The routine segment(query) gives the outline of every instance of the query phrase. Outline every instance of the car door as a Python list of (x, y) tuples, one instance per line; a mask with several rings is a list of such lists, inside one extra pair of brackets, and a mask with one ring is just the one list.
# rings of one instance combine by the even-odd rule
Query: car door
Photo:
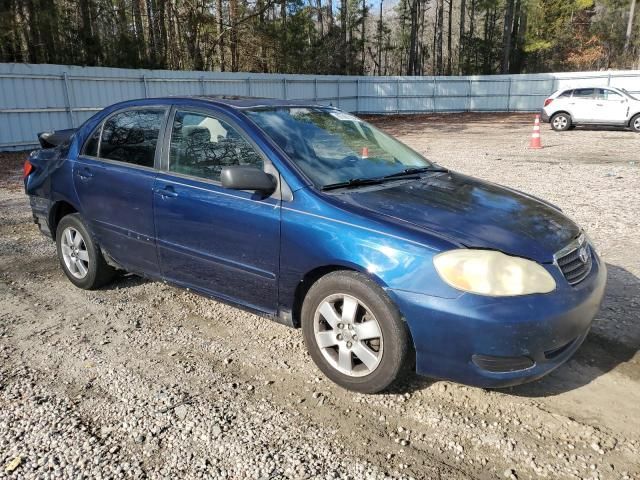
[(573, 94), (569, 102), (569, 112), (573, 120), (577, 122), (583, 122), (590, 123), (595, 122), (597, 117), (596, 110), (595, 88), (580, 88), (578, 89), (574, 89)]
[(73, 168), (74, 183), (79, 200), (81, 212), (99, 243), (114, 260), (127, 270), (154, 276), (159, 275), (153, 220), (153, 185), (157, 172), (155, 165), (160, 162), (158, 141), (162, 134), (168, 113), (168, 107), (146, 107), (130, 109), (113, 114), (98, 126), (85, 145)]
[(277, 309), (277, 283), (280, 249), (280, 200), (277, 195), (264, 197), (254, 192), (223, 189), (220, 180), (220, 173), (223, 166), (252, 165), (258, 168), (274, 168), (242, 130), (223, 114), (205, 110), (177, 110), (173, 112), (168, 129), (169, 138), (165, 140), (167, 152), (163, 160), (163, 170), (156, 179), (154, 187), (154, 210), (158, 253), (163, 277), (169, 281), (223, 298), (264, 312), (275, 313)]
[(623, 124), (627, 121), (629, 105), (627, 99), (621, 94), (613, 90), (604, 88), (599, 88), (596, 93), (596, 121), (608, 124)]

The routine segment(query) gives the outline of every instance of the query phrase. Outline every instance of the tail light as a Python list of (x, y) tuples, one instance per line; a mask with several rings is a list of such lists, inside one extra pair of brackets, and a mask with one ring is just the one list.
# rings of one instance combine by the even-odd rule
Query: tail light
[(30, 163), (29, 160), (26, 160), (23, 167), (23, 178), (25, 178), (31, 174), (33, 172), (34, 168), (33, 164)]
[(545, 107), (552, 103), (553, 99), (551, 98), (547, 98), (544, 102), (544, 107)]

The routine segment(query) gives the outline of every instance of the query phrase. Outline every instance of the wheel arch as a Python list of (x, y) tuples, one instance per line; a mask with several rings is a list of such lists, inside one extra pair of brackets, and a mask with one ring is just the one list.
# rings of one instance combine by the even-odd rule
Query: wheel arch
[(301, 320), (300, 316), (303, 302), (310, 288), (321, 278), (331, 273), (338, 271), (348, 271), (361, 273), (366, 276), (379, 286), (384, 289), (386, 285), (380, 278), (374, 275), (357, 265), (347, 264), (328, 264), (326, 265), (318, 266), (310, 270), (302, 276), (295, 289), (292, 305), (292, 323), (295, 328), (300, 328), (301, 324)]
[(57, 227), (60, 221), (64, 217), (70, 214), (74, 213), (78, 213), (78, 209), (71, 203), (66, 200), (62, 199), (52, 204), (49, 211), (49, 216), (48, 221), (51, 233), (53, 238), (55, 239)]
[(554, 117), (559, 114), (564, 114), (569, 116), (572, 123), (574, 121), (572, 116), (571, 113), (565, 110), (559, 110), (550, 115), (550, 123), (553, 118)]
[(638, 111), (629, 116), (631, 117), (629, 119), (629, 120), (627, 124), (630, 128), (631, 126), (631, 124), (635, 117), (636, 118), (639, 114), (640, 116), (640, 111)]

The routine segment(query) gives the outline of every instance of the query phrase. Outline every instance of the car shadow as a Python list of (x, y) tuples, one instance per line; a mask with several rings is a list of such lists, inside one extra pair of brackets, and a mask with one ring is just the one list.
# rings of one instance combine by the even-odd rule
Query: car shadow
[(630, 128), (625, 126), (605, 125), (576, 125), (573, 131), (600, 131), (621, 132), (625, 132), (629, 133), (632, 132)]
[[(570, 360), (540, 380), (525, 384), (498, 390), (502, 393), (525, 397), (546, 397), (561, 394), (581, 387), (590, 383), (599, 377), (613, 370), (617, 370), (636, 381), (640, 381), (640, 369), (628, 364), (640, 351), (640, 279), (624, 268), (608, 263), (608, 282), (602, 306), (594, 321), (590, 332), (583, 344)], [(390, 394), (406, 394), (429, 388), (440, 380), (417, 375), (413, 369), (408, 369), (399, 381), (384, 392)], [(119, 275), (112, 283), (102, 288), (106, 290), (133, 288), (151, 281), (133, 274)]]

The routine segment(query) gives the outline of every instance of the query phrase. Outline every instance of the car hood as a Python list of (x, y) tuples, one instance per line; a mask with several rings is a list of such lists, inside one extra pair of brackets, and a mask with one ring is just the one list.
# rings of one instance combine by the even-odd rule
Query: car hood
[(580, 233), (579, 227), (556, 208), (549, 204), (526, 194), (460, 174), (448, 172), (429, 176), (417, 181), (410, 181), (395, 185), (386, 184), (382, 187), (346, 191), (338, 196), (347, 204), (390, 217), (456, 241), (468, 247), (500, 250), (505, 253), (532, 259), (544, 263), (552, 262), (554, 254), (565, 246)]

